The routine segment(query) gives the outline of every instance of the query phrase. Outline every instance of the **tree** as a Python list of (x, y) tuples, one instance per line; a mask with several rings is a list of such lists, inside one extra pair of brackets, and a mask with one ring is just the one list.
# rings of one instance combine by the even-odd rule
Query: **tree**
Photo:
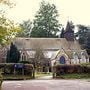
[[(6, 14), (5, 10), (1, 9), (3, 10), (0, 10), (0, 45), (4, 45), (12, 43), (11, 42), (12, 38), (14, 38), (19, 31), (21, 30), (19, 26), (18, 26), (12, 21), (5, 17), (5, 12)], [(11, 2), (13, 1), (7, 0), (0, 0), (0, 5), (3, 4), (3, 6), (7, 5), (11, 8), (14, 3)]]
[(57, 19), (58, 15), (58, 11), (56, 10), (56, 6), (54, 4), (46, 3), (44, 1), (42, 2), (41, 3), (40, 8), (35, 17), (32, 30), (31, 35), (31, 37), (57, 37), (57, 35), (56, 35), (59, 30), (59, 29), (61, 25), (59, 24)]
[(16, 5), (10, 0), (0, 0), (0, 5), (1, 3), (10, 7), (11, 8)]
[(18, 63), (20, 59), (20, 53), (16, 46), (12, 43), (11, 42), (10, 50), (7, 51), (7, 55), (6, 62), (9, 63)]
[(49, 64), (49, 60), (45, 57), (43, 50), (39, 48), (38, 48), (35, 50), (36, 52), (34, 56), (34, 63), (35, 67), (38, 72), (45, 72), (49, 71), (49, 66), (50, 68)]
[(0, 0), (0, 4), (1, 3), (5, 4), (10, 3), (10, 0)]
[(30, 34), (32, 26), (32, 22), (29, 20), (25, 21), (22, 21), (24, 22), (20, 24), (21, 30), (20, 34), (19, 32), (17, 36), (22, 37), (30, 37)]
[(90, 56), (90, 27), (88, 26), (82, 25), (78, 25), (79, 30), (76, 34), (77, 37), (79, 37), (79, 43), (80, 43), (82, 48), (87, 50), (87, 52)]
[(60, 36), (60, 38), (64, 38), (64, 28), (62, 28)]
[(85, 46), (86, 42), (87, 42), (88, 34), (90, 30), (89, 27), (82, 25), (77, 25), (78, 27), (77, 37), (79, 37), (79, 43), (83, 46)]
[(0, 19), (0, 45), (4, 45), (10, 43), (13, 37), (14, 38), (16, 35), (20, 30), (21, 29), (17, 26), (15, 26), (14, 22), (8, 19), (3, 16), (1, 16)]
[(43, 49), (37, 48), (35, 49), (34, 62), (36, 68), (42, 66), (45, 58), (44, 54), (42, 50)]
[(87, 35), (87, 39), (85, 47), (87, 51), (87, 52), (90, 56), (90, 29), (89, 32)]

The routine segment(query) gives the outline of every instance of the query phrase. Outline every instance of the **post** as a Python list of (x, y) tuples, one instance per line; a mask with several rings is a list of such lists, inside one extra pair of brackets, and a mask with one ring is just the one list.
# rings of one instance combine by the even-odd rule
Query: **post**
[(35, 78), (35, 71), (34, 66), (32, 72), (32, 77)]
[(52, 67), (53, 78), (57, 77), (56, 76), (55, 73), (55, 69), (56, 68)]

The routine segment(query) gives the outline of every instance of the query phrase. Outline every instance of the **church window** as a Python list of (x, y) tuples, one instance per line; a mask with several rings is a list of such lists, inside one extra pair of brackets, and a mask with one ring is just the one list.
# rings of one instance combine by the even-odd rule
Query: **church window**
[(65, 61), (65, 57), (63, 56), (61, 56), (59, 61), (61, 65), (62, 64), (63, 64), (67, 63)]
[(26, 60), (26, 56), (24, 52), (22, 55), (22, 61), (25, 61)]
[(85, 52), (81, 52), (81, 58), (83, 62), (86, 58), (85, 55)]
[(78, 56), (76, 52), (73, 52), (73, 59), (76, 60), (78, 59)]

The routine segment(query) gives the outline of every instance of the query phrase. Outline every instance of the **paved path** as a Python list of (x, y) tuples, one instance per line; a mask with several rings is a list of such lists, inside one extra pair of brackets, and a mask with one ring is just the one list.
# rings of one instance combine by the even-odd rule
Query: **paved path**
[(23, 81), (4, 81), (2, 85), (2, 90), (90, 90), (90, 82), (89, 82), (85, 80), (27, 80)]

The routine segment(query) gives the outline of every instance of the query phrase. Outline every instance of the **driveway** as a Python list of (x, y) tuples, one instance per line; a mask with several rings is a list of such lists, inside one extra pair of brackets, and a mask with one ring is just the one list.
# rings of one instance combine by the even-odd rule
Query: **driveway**
[(23, 81), (4, 81), (2, 84), (2, 90), (90, 90), (90, 82), (87, 80), (25, 80)]

